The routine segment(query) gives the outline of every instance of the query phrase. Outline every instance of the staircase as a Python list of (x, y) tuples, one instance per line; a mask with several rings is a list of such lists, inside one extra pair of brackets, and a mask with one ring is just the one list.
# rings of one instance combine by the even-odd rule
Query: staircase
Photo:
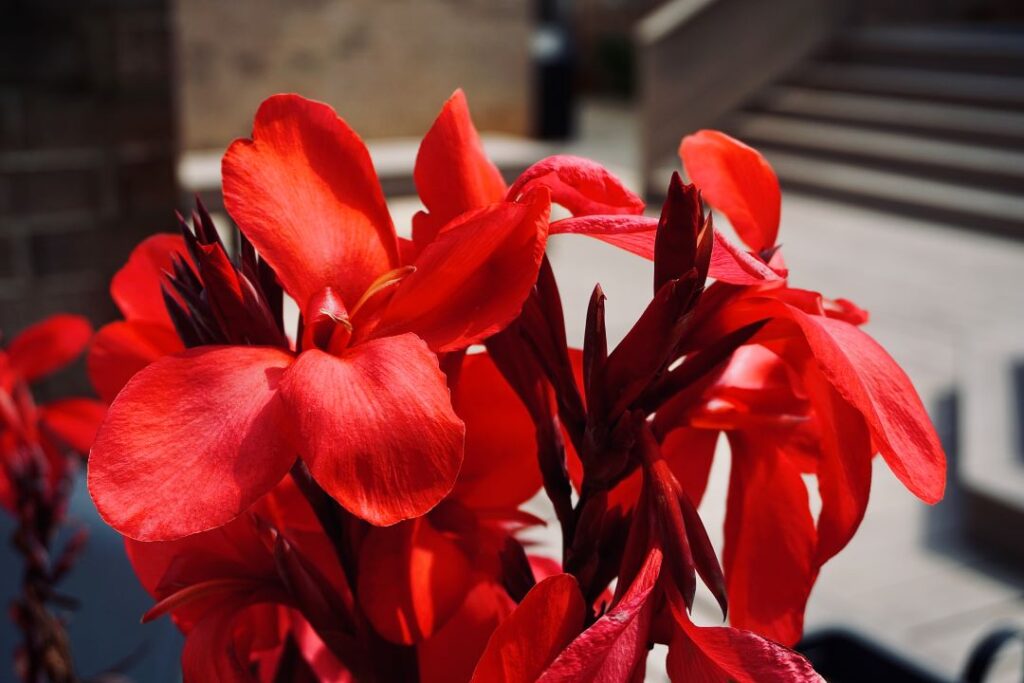
[(1024, 26), (875, 26), (845, 31), (718, 122), (717, 126), (761, 150), (775, 167), (784, 186), (967, 227), (1024, 238)]

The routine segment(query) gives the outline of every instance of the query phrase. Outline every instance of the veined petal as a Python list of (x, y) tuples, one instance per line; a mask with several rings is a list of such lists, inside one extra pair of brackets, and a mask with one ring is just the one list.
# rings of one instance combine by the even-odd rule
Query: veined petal
[(9, 367), (24, 380), (30, 382), (52, 373), (65, 366), (81, 354), (87, 344), (92, 333), (92, 328), (87, 319), (82, 316), (65, 314), (59, 314), (50, 317), (25, 329), (12, 340), (7, 350)]
[(364, 342), (348, 349), (340, 358), (314, 349), (303, 353), (285, 375), (280, 388), (299, 433), (301, 453), (316, 481), (346, 509), (375, 525), (386, 526), (424, 514), (451, 491), (463, 459), (464, 426), (451, 407), (449, 391), (436, 359), (421, 339), (409, 334)]
[(110, 287), (111, 296), (126, 320), (163, 324), (169, 327), (171, 323), (161, 292), (161, 282), (164, 272), (171, 272), (174, 256), (188, 258), (183, 236), (172, 234), (157, 234), (146, 238), (133, 249), (126, 264), (113, 277)]
[(752, 148), (721, 132), (712, 130), (702, 130), (683, 139), (679, 151), (686, 172), (701, 191), (706, 201), (726, 215), (743, 242), (757, 253), (775, 245), (780, 219), (781, 196), (777, 176), (762, 155)]
[(839, 319), (808, 315), (789, 306), (794, 319), (802, 330), (821, 370), (842, 397), (862, 413), (870, 428), (874, 442), (897, 478), (913, 493), (927, 503), (934, 503), (942, 498), (945, 486), (946, 462), (942, 446), (920, 398), (906, 374), (880, 345), (857, 327)]
[(265, 100), (256, 114), (252, 139), (235, 140), (226, 153), (222, 165), (224, 202), (229, 213), (263, 257), (272, 265), (286, 290), (303, 308), (311, 295), (328, 286), (340, 292), (344, 302), (355, 302), (378, 275), (399, 266), (397, 240), (368, 151), (362, 141), (329, 106), (294, 95), (276, 95)]
[(464, 505), (477, 509), (514, 509), (538, 492), (542, 483), (537, 457), (535, 430), (527, 410), (487, 354), (475, 354), (465, 357), (453, 395), (453, 406), (466, 425), (465, 459), (452, 495)]
[(172, 328), (165, 324), (141, 321), (121, 321), (108, 324), (100, 329), (93, 338), (87, 356), (87, 370), (93, 386), (103, 401), (107, 403), (112, 402), (119, 392), (135, 374), (159, 358), (183, 351), (184, 347)]
[(404, 644), (417, 643), (432, 635), (458, 610), (469, 588), (470, 560), (453, 541), (435, 529), (425, 516), (385, 528), (371, 528), (359, 549), (358, 600), (377, 633), (394, 642)]
[(416, 248), (421, 249), (431, 242), (442, 227), (461, 213), (502, 201), (506, 191), (506, 184), (499, 171), (486, 155), (471, 117), (464, 93), (460, 88), (445, 103), (439, 115), (421, 142), (415, 163), (414, 178), (418, 194), (429, 213), (420, 212), (413, 219), (413, 232)]
[(141, 541), (171, 540), (223, 525), (248, 508), (256, 499), (273, 488), (287, 472), (296, 456), (287, 416), (277, 394), (278, 379), (292, 361), (291, 355), (276, 349), (260, 347), (202, 347), (158, 360), (133, 378), (113, 402), (91, 452), (89, 464), (89, 489), (103, 519), (122, 534)]
[(461, 349), (478, 342), (501, 330), (519, 314), (525, 299), (536, 280), (546, 244), (550, 201), (546, 192), (542, 190), (526, 196), (523, 201), (498, 203), (463, 215), (448, 224), (420, 254), (415, 264), (416, 270), (405, 278), (396, 290), (372, 334), (377, 337), (412, 331), (425, 340), (433, 350), (440, 352)]
[(643, 200), (624, 186), (621, 181), (603, 166), (595, 161), (571, 155), (555, 155), (538, 161), (523, 172), (509, 189), (507, 198), (514, 201), (537, 186), (549, 188), (553, 202), (566, 208), (575, 216), (598, 214), (641, 214), (645, 206)]
[(493, 633), (472, 677), (472, 683), (534, 683), (552, 661), (579, 633), (583, 626), (586, 607), (575, 579), (569, 574), (560, 574), (543, 580), (531, 589), (520, 604)]

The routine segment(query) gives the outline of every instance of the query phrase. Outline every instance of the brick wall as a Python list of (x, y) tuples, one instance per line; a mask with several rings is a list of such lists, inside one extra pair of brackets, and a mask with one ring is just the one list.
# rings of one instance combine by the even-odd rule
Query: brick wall
[(235, 137), (248, 135), (258, 103), (272, 93), (295, 92), (331, 103), (363, 137), (421, 136), (430, 125), (442, 103), (457, 86), (466, 89), (476, 122), (482, 129), (526, 134), (529, 127), (531, 75), (529, 48), (532, 31), (532, 0), (210, 0), (176, 0), (176, 22), (182, 73), (181, 87), (183, 146), (187, 149), (222, 149)]
[(5, 0), (0, 6), (0, 327), (8, 336), (51, 312), (66, 311), (86, 314), (99, 324), (114, 314), (107, 292), (109, 279), (135, 243), (151, 232), (174, 229), (173, 210), (177, 202), (174, 171), (175, 119), (172, 103), (169, 14), (166, 0)]

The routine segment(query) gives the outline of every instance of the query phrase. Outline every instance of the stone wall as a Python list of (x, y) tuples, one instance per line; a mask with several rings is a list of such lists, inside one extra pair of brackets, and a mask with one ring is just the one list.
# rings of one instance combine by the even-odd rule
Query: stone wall
[(9, 337), (26, 325), (56, 311), (84, 313), (98, 323), (114, 314), (107, 292), (109, 280), (135, 243), (150, 232), (175, 229), (173, 210), (178, 202), (174, 172), (174, 120), (170, 82), (169, 15), (165, 0), (7, 0), (0, 11), (0, 329)]
[(177, 0), (176, 19), (182, 75), (180, 89), (183, 140), (185, 149), (216, 149), (225, 147), (232, 138), (249, 133), (253, 114), (262, 98), (277, 92), (295, 92), (330, 103), (363, 137), (419, 136), (427, 129), (443, 102), (457, 86), (466, 90), (476, 121), (482, 129), (526, 134), (529, 118), (531, 3), (523, 0), (267, 0)]

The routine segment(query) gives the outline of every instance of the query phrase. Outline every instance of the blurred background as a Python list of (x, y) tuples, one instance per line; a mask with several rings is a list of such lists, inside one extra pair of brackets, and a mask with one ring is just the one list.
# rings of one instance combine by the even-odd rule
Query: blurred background
[[(401, 233), (418, 207), (411, 174), (418, 141), (454, 88), (463, 87), (488, 149), (508, 179), (548, 153), (569, 152), (597, 159), (647, 197), (656, 214), (683, 134), (704, 127), (720, 127), (765, 152), (783, 182), (783, 249), (795, 284), (853, 300), (873, 313), (868, 329), (908, 371), (943, 434), (952, 463), (947, 499), (930, 509), (913, 499), (879, 462), (867, 518), (852, 544), (825, 568), (808, 606), (808, 632), (841, 625), (918, 666), (921, 680), (957, 680), (972, 648), (993, 629), (1024, 626), (1024, 216), (1024, 10), (1019, 0), (298, 0), (0, 0), (0, 328), (9, 336), (54, 311), (85, 313), (98, 325), (115, 315), (107, 294), (108, 280), (142, 236), (176, 229), (173, 213), (197, 194), (218, 210), (220, 154), (233, 138), (247, 135), (259, 101), (275, 92), (291, 91), (328, 102), (367, 140)], [(150, 604), (124, 560), (119, 540), (99, 523), (83, 490), (76, 493), (72, 515), (92, 531), (86, 555), (65, 588), (82, 602), (69, 627), (83, 675), (120, 665), (140, 681), (175, 682), (180, 639), (167, 620), (141, 627), (137, 619)], [(609, 336), (620, 337), (650, 296), (650, 265), (584, 238), (558, 237), (551, 244), (572, 339), (581, 340), (587, 298), (597, 280), (608, 294)], [(700, 513), (719, 538), (728, 476), (728, 458), (719, 457)], [(43, 398), (88, 390), (81, 366), (40, 388)], [(990, 680), (1021, 681), (1022, 653), (1009, 647), (998, 656)], [(0, 552), (0, 600), (6, 604), (19, 567), (5, 546)], [(14, 632), (2, 622), (0, 640), (4, 661), (14, 646)], [(664, 680), (663, 668), (653, 660), (648, 680)], [(0, 536), (10, 536), (10, 521), (0, 517)], [(710, 599), (697, 605), (711, 619)]]

